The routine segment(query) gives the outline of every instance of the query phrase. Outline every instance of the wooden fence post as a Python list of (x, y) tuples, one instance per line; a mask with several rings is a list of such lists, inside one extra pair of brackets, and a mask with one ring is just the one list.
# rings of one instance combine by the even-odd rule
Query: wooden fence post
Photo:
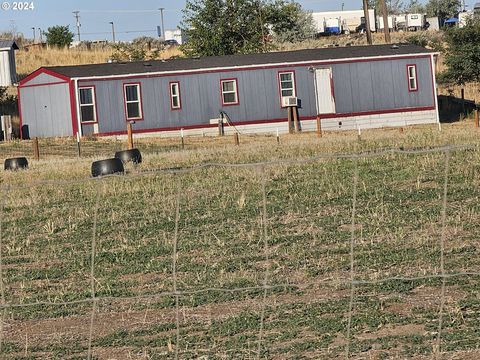
[(317, 124), (317, 137), (322, 137), (322, 136), (321, 119), (319, 115), (318, 114), (316, 118)]
[(33, 149), (34, 157), (36, 161), (39, 161), (40, 157), (39, 148), (39, 144), (38, 139), (39, 138), (35, 137), (32, 144), (33, 145)]
[(289, 106), (290, 107), (287, 107), (288, 118), (288, 122), (289, 134), (293, 134), (294, 132), (293, 115), (293, 107)]
[(218, 128), (219, 136), (224, 136), (224, 130), (223, 117), (223, 115), (221, 119), (220, 117), (218, 124)]
[(81, 150), (80, 135), (78, 131), (77, 134), (77, 152), (79, 159), (81, 156)]
[(276, 132), (276, 139), (278, 146), (280, 143), (279, 130), (277, 127)]
[(479, 128), (479, 109), (477, 108), (474, 113), (475, 113), (475, 118), (474, 116), (475, 122), (475, 128)]
[(299, 117), (298, 108), (298, 107), (294, 106), (296, 107), (292, 107), (293, 116), (294, 126), (295, 132), (301, 132), (301, 125)]
[(183, 150), (185, 146), (184, 139), (184, 132), (182, 127), (180, 132), (181, 138), (181, 147)]
[(132, 123), (130, 122), (127, 123), (127, 127), (128, 145), (128, 150), (129, 150), (133, 149), (134, 145), (133, 140), (133, 134)]
[(236, 146), (239, 146), (239, 136), (238, 132), (235, 132), (234, 135), (234, 142)]

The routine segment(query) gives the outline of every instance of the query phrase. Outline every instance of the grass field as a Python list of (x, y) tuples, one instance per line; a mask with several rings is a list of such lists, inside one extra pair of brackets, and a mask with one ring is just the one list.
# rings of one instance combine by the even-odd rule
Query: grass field
[[(9, 359), (57, 358), (136, 359), (327, 359), (348, 357), (362, 359), (413, 358), (478, 359), (480, 296), (479, 220), (480, 172), (479, 132), (467, 121), (443, 126), (442, 133), (435, 127), (366, 131), (359, 140), (356, 133), (328, 133), (320, 139), (313, 134), (282, 136), (278, 145), (274, 136), (241, 136), (241, 146), (235, 147), (231, 138), (187, 138), (185, 149), (180, 148), (178, 139), (140, 139), (137, 143), (146, 160), (139, 168), (128, 167), (127, 175), (93, 180), (88, 177), (91, 160), (108, 156), (125, 145), (117, 141), (89, 141), (83, 145), (84, 157), (76, 159), (73, 139), (41, 142), (42, 160), (31, 162), (31, 170), (14, 173), (1, 172), (0, 236), (3, 322), (1, 355)], [(30, 153), (30, 142), (0, 144), (0, 158)], [(469, 148), (441, 148), (446, 145), (471, 144)]]

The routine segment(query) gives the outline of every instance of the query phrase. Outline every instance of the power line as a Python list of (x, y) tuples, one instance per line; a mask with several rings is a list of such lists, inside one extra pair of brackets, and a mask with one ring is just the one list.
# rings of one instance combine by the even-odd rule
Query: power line
[[(151, 9), (153, 10), (80, 10), (80, 12), (85, 13), (158, 13), (159, 9), (155, 10)], [(184, 10), (182, 9), (163, 9), (166, 11), (177, 11), (179, 12)]]
[[(155, 30), (129, 30), (125, 31), (115, 31), (116, 34), (121, 34), (136, 33), (155, 32), (157, 31)], [(99, 35), (106, 34), (110, 34), (113, 32), (107, 31), (103, 32), (95, 32), (81, 33), (84, 35)]]

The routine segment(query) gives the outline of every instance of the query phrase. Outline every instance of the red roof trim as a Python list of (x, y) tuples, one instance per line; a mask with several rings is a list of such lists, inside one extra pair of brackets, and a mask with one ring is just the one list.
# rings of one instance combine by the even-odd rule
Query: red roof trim
[[(64, 81), (64, 82), (68, 82), (72, 79), (66, 76), (52, 71), (44, 68), (42, 67), (30, 74), (19, 82), (19, 87), (27, 87), (24, 85), (41, 74), (46, 74), (60, 79)], [(47, 84), (36, 84), (39, 85), (50, 85), (50, 83), (45, 83)]]

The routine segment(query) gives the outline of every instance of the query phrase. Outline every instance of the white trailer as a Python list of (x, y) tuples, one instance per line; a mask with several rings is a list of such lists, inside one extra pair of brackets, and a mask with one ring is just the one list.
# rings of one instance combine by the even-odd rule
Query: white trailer
[[(389, 16), (388, 17), (388, 25), (389, 29), (393, 31), (395, 28), (396, 21), (396, 17), (392, 15), (391, 15)], [(384, 29), (384, 25), (383, 16), (378, 16), (378, 19), (377, 24), (378, 24), (377, 28), (379, 31)]]
[(429, 25), (427, 30), (432, 31), (436, 31), (440, 30), (440, 25), (439, 18), (437, 17), (428, 17), (427, 16), (426, 21)]
[(426, 15), (424, 14), (407, 14), (406, 17), (406, 26), (407, 30), (413, 31), (422, 30), (425, 26), (425, 21)]
[(185, 41), (184, 37), (181, 30), (179, 29), (176, 29), (172, 30), (165, 30), (165, 40), (176, 40), (179, 45), (183, 44)]
[[(364, 10), (346, 10), (344, 11), (337, 11), (317, 12), (313, 12), (312, 15), (313, 20), (316, 27), (316, 31), (321, 34), (326, 32), (326, 22), (333, 23), (332, 19), (337, 19), (341, 27), (341, 32), (355, 32), (358, 26), (364, 23)], [(375, 15), (375, 11), (373, 9), (369, 9), (369, 15), (370, 27), (371, 31), (376, 31)]]

